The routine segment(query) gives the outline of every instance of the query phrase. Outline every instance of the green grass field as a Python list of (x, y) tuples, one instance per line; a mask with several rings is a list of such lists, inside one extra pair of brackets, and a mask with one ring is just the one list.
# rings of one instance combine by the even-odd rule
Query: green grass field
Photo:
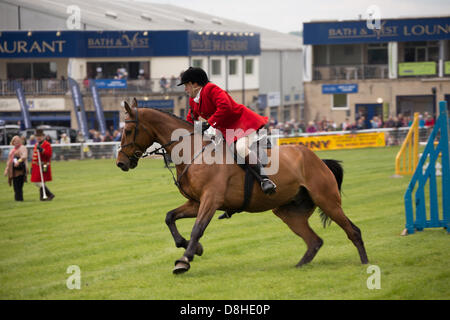
[[(299, 269), (294, 267), (306, 250), (303, 240), (295, 235), (271, 212), (237, 214), (228, 220), (213, 219), (201, 240), (205, 250), (202, 257), (195, 257), (189, 272), (177, 276), (172, 274), (174, 260), (182, 256), (184, 249), (177, 249), (164, 221), (166, 213), (184, 202), (161, 160), (142, 160), (137, 169), (125, 173), (117, 168), (113, 160), (62, 161), (52, 163), (54, 180), (48, 185), (57, 197), (51, 202), (39, 202), (38, 189), (29, 182), (24, 187), (25, 203), (13, 202), (13, 191), (4, 180), (0, 187), (0, 299), (288, 299), (450, 299), (450, 237), (444, 229), (429, 229), (405, 237), (399, 236), (405, 225), (403, 196), (410, 177), (392, 179), (397, 146), (384, 148), (318, 152), (319, 157), (342, 160), (345, 172), (343, 186), (343, 207), (346, 214), (362, 231), (370, 263), (361, 266), (356, 249), (343, 232), (335, 223), (324, 229), (316, 212), (310, 219), (311, 227), (324, 239), (324, 245), (312, 263)], [(65, 284), (68, 278), (67, 267), (77, 264), (81, 271), (81, 290), (69, 290)], [(381, 271), (381, 289), (368, 290), (367, 283), (369, 265), (377, 265)], [(193, 218), (178, 221), (179, 230), (188, 238), (193, 224)], [(5, 163), (1, 163), (0, 168), (3, 172)]]

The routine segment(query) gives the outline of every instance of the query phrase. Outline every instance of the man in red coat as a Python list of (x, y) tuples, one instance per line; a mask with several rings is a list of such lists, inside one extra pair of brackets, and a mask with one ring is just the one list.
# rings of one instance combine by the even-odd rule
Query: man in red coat
[[(46, 142), (44, 133), (42, 129), (37, 129), (35, 134), (37, 142), (34, 147), (31, 166), (31, 182), (35, 182), (36, 186), (40, 188), (40, 200), (43, 201), (47, 200), (50, 201), (55, 197), (53, 193), (52, 194), (45, 184), (45, 182), (52, 181), (51, 166), (52, 148), (50, 143), (47, 140)], [(44, 187), (47, 199), (43, 199), (43, 194), (42, 181), (44, 181)], [(39, 153), (41, 162), (42, 176), (41, 175), (41, 171), (39, 168), (39, 164), (38, 153)]]
[(213, 83), (209, 82), (206, 72), (200, 68), (191, 67), (182, 73), (180, 85), (185, 85), (185, 91), (189, 96), (190, 109), (186, 119), (192, 123), (201, 117), (208, 122), (202, 124), (203, 132), (210, 125), (221, 132), (229, 145), (235, 143), (236, 154), (254, 171), (261, 184), (261, 187), (264, 193), (270, 194), (275, 192), (276, 185), (265, 175), (264, 170), (258, 158), (250, 148), (257, 138), (257, 131), (263, 127), (268, 121), (267, 117), (261, 116), (245, 106), (241, 104), (236, 103), (228, 93)]

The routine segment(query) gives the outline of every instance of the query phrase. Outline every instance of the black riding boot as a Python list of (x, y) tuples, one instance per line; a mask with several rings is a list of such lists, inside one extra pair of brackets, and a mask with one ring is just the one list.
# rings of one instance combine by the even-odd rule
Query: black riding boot
[(45, 186), (45, 189), (47, 197), (47, 201), (51, 201), (55, 196), (48, 188), (49, 187)]
[(276, 186), (267, 176), (264, 171), (264, 169), (262, 165), (258, 160), (256, 164), (248, 164), (249, 168), (255, 173), (255, 175), (260, 183), (262, 191), (266, 194), (272, 194), (276, 192)]
[(40, 196), (40, 201), (44, 201), (47, 200), (43, 198), (43, 188), (41, 187), (39, 188)]

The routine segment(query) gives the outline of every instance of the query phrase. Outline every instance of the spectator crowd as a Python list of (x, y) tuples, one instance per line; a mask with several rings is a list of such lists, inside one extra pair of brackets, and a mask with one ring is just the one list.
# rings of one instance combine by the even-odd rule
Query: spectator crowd
[[(391, 128), (410, 127), (413, 121), (413, 117), (409, 116), (404, 116), (399, 113), (396, 117), (390, 117), (384, 122), (382, 116), (375, 116), (367, 122), (366, 118), (362, 115), (357, 115), (354, 121), (350, 121), (347, 117), (344, 122), (339, 124), (332, 120), (329, 120), (325, 117), (321, 120), (310, 121), (306, 123), (302, 121), (298, 122), (293, 119), (285, 122), (279, 122), (275, 119), (271, 118), (269, 122), (269, 133), (274, 129), (277, 129), (281, 135), (293, 135), (305, 133), (327, 132), (336, 131), (352, 131), (368, 129), (387, 128)], [(423, 116), (421, 113), (419, 116), (419, 127), (421, 128), (434, 126), (435, 119), (426, 111)]]

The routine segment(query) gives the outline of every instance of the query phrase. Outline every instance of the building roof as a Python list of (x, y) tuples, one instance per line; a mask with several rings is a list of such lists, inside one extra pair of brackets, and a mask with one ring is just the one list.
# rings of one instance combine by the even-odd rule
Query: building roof
[[(2, 2), (36, 11), (42, 13), (65, 19), (69, 17), (68, 6), (75, 5), (81, 9), (81, 23), (89, 30), (183, 30), (206, 31), (245, 32), (256, 32), (260, 34), (262, 50), (302, 50), (302, 38), (297, 36), (279, 32), (248, 24), (211, 15), (172, 5), (137, 1), (100, 0), (0, 0)], [(49, 25), (48, 29), (54, 30), (55, 26)]]

